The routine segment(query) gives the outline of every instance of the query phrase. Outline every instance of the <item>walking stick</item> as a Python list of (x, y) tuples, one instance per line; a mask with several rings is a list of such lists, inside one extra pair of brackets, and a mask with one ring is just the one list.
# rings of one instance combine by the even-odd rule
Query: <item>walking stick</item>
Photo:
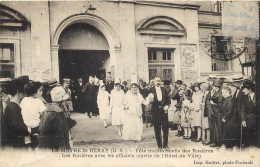
[(243, 135), (242, 130), (243, 132), (242, 127), (243, 127), (241, 122), (241, 129), (240, 142), (240, 152), (242, 148), (242, 139)]

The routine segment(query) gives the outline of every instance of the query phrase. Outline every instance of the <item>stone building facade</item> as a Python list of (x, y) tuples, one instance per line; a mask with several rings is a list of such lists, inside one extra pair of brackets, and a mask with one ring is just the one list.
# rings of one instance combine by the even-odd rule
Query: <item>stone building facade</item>
[[(242, 72), (241, 61), (245, 62), (246, 53), (242, 52), (245, 41), (244, 37), (237, 38), (224, 33), (223, 28), (222, 4), (218, 2), (175, 2), (127, 0), (110, 0), (108, 1), (28, 1), (16, 2), (8, 1), (0, 3), (0, 37), (1, 77), (9, 77), (13, 78), (22, 75), (28, 75), (33, 79), (39, 78), (46, 80), (52, 77), (59, 79), (66, 77), (73, 79), (81, 77), (87, 80), (89, 75), (96, 75), (103, 80), (109, 74), (115, 79), (130, 81), (134, 78), (142, 79), (148, 81), (157, 75), (164, 80), (174, 81), (181, 79), (187, 82), (194, 82), (198, 80), (205, 80), (209, 74), (224, 76)], [(219, 45), (218, 41), (225, 41), (221, 45), (227, 45), (232, 41), (233, 60), (215, 60), (212, 51), (212, 39)], [(219, 49), (224, 52), (228, 50), (227, 48)], [(240, 54), (239, 58), (234, 56)]]

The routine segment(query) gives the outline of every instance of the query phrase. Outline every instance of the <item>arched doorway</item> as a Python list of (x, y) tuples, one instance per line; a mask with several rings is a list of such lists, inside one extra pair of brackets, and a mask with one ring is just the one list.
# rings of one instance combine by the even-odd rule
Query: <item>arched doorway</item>
[(104, 80), (107, 72), (110, 72), (110, 66), (109, 45), (104, 35), (95, 27), (88, 24), (82, 23), (76, 23), (67, 27), (62, 31), (58, 41), (59, 47), (59, 53), (58, 51), (59, 59), (59, 71), (60, 81), (64, 78), (69, 78), (75, 82), (76, 82), (78, 78), (83, 78), (84, 81), (87, 82), (90, 75), (92, 76), (96, 76), (100, 79)]
[(59, 43), (62, 32), (68, 27), (72, 25), (81, 23), (86, 24), (90, 26), (92, 26), (102, 33), (105, 38), (106, 39), (109, 46), (110, 66), (110, 71), (114, 79), (121, 78), (123, 78), (123, 69), (122, 71), (123, 66), (120, 64), (121, 46), (120, 42), (118, 37), (109, 23), (105, 20), (97, 16), (90, 14), (77, 14), (75, 15), (69, 16), (69, 17), (65, 19), (58, 25), (52, 38), (51, 51), (52, 62), (51, 66), (51, 71), (52, 77), (59, 79), (63, 79), (59, 76), (60, 74), (60, 69), (59, 71), (60, 66), (59, 59), (59, 53), (61, 51)]

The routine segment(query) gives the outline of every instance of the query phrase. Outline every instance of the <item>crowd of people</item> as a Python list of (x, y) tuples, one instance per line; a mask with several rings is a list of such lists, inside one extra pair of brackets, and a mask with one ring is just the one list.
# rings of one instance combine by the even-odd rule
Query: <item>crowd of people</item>
[(210, 76), (207, 83), (196, 83), (188, 85), (184, 84), (182, 81), (178, 80), (169, 95), (174, 102), (175, 100), (173, 111), (168, 111), (173, 113), (169, 119), (175, 125), (177, 125), (178, 133), (175, 135), (179, 137), (183, 136), (183, 139), (190, 140), (214, 147), (218, 147), (224, 145), (228, 148), (232, 148), (235, 146), (240, 147), (244, 147), (252, 145), (257, 145), (258, 111), (256, 107), (255, 90), (255, 86), (254, 81), (244, 77), (241, 75), (235, 75), (230, 78), (218, 78), (214, 76)]
[(33, 149), (39, 148), (40, 149), (45, 149), (49, 148), (53, 149), (64, 148), (70, 148), (70, 144), (69, 142), (71, 138), (70, 133), (70, 129), (76, 125), (76, 121), (70, 118), (70, 113), (73, 109), (71, 98), (71, 93), (69, 87), (69, 79), (64, 79), (63, 85), (59, 85), (55, 79), (52, 79), (47, 82), (31, 81), (28, 76), (21, 76), (12, 80), (1, 81), (1, 103), (3, 104), (1, 110), (1, 144), (3, 148), (7, 147), (11, 147)]
[(255, 85), (253, 80), (247, 79), (240, 75), (235, 75), (230, 78), (218, 78), (210, 75), (207, 82), (185, 83), (179, 79), (174, 83), (167, 81), (162, 81), (157, 77), (147, 83), (140, 79), (138, 82), (129, 83), (118, 81), (113, 81), (111, 76), (107, 77), (106, 81), (99, 80), (95, 77), (90, 76), (88, 81), (85, 85), (80, 77), (77, 83), (72, 85), (70, 79), (66, 78), (63, 79), (63, 85), (58, 84), (57, 80), (52, 79), (47, 82), (30, 81), (28, 76), (22, 76), (7, 82), (6, 86), (2, 86), (1, 89), (6, 94), (2, 96), (3, 110), (1, 125), (2, 129), (2, 144), (6, 146), (37, 148), (70, 148), (70, 129), (76, 125), (76, 121), (70, 118), (71, 112), (76, 111), (87, 114), (90, 118), (99, 115), (103, 123), (104, 128), (108, 128), (107, 121), (111, 120), (113, 126), (116, 126), (118, 134), (125, 140), (130, 140), (141, 141), (143, 132), (143, 123), (146, 122), (146, 127), (150, 126), (154, 126), (154, 132), (158, 148), (163, 148), (168, 149), (168, 143), (169, 129), (177, 131), (176, 137), (182, 137), (186, 140), (190, 140), (214, 147), (218, 147), (224, 144), (227, 148), (231, 148), (235, 146), (242, 147), (257, 144), (256, 136), (258, 125), (258, 112), (256, 108), (255, 89)]

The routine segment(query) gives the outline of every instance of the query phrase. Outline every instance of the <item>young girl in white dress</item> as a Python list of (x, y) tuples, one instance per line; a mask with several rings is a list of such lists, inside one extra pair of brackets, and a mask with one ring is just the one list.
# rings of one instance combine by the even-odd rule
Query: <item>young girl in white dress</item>
[(142, 110), (142, 104), (147, 105), (148, 105), (151, 100), (149, 100), (151, 95), (148, 96), (147, 100), (144, 100), (143, 96), (139, 93), (138, 89), (138, 85), (136, 83), (132, 83), (130, 87), (130, 91), (126, 93), (124, 104), (125, 113), (124, 116), (124, 125), (122, 138), (125, 140), (130, 140), (141, 141), (141, 138), (143, 133), (143, 129)]
[(109, 100), (110, 95), (109, 94), (106, 90), (106, 86), (105, 85), (101, 85), (97, 98), (97, 104), (99, 109), (100, 119), (103, 120), (103, 124), (105, 128), (107, 128), (107, 124), (106, 120), (109, 119), (111, 111), (110, 109)]
[(118, 126), (117, 127), (118, 131), (118, 135), (120, 136), (122, 135), (123, 121), (124, 104), (124, 93), (122, 89), (121, 91), (121, 84), (119, 83), (115, 83), (115, 89), (111, 91), (110, 108), (111, 106), (112, 116), (112, 125)]
[(27, 83), (25, 87), (25, 90), (27, 97), (24, 97), (21, 102), (20, 107), (21, 105), (21, 113), (25, 124), (28, 128), (30, 133), (31, 144), (30, 144), (33, 149), (37, 147), (38, 143), (37, 138), (38, 131), (40, 120), (40, 118), (45, 110), (46, 110), (46, 107), (41, 99), (42, 99), (42, 90), (43, 88), (41, 83), (32, 81), (32, 82)]

